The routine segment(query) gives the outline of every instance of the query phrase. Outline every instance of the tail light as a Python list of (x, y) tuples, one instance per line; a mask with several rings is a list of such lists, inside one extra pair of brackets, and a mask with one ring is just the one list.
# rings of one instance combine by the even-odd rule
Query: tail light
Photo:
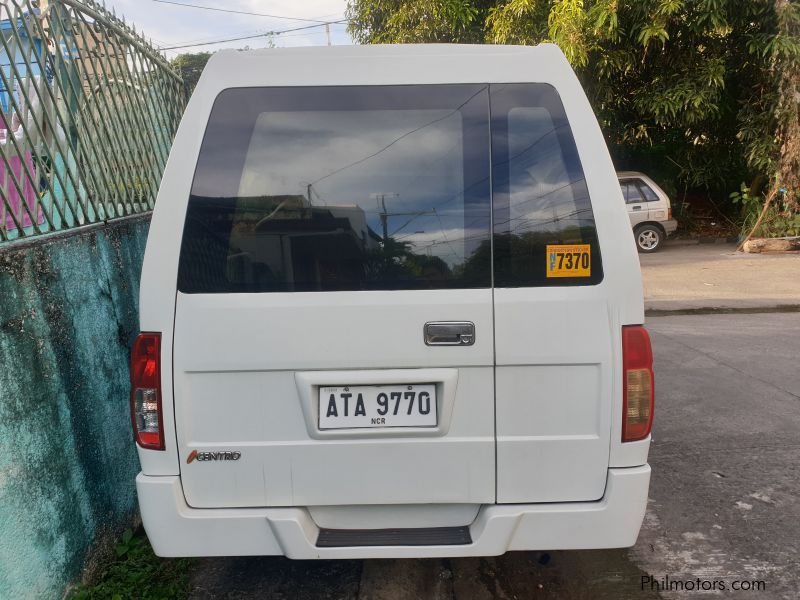
[(652, 352), (650, 338), (646, 329), (641, 326), (623, 326), (622, 331), (623, 371), (623, 408), (622, 443), (644, 439), (651, 433), (654, 404), (654, 380), (652, 366)]
[(668, 208), (668, 220), (671, 220), (672, 218), (672, 209), (671, 204)]
[(131, 415), (135, 441), (143, 448), (157, 450), (165, 450), (164, 440), (161, 395), (160, 348), (161, 337), (160, 333), (142, 333), (137, 337), (132, 348), (130, 373), (131, 381)]

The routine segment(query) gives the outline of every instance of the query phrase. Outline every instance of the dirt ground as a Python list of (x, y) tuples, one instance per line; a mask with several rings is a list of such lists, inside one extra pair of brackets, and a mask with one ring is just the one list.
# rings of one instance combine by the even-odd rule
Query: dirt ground
[(671, 310), (706, 308), (766, 308), (790, 305), (800, 306), (800, 253), (772, 254), (746, 254), (735, 251), (735, 244), (701, 244), (687, 245), (667, 243), (659, 252), (639, 255), (643, 278), (646, 309)]

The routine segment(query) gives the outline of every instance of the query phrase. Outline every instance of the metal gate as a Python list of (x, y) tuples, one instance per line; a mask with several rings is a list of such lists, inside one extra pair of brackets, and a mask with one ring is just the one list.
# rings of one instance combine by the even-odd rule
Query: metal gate
[(31, 0), (5, 0), (0, 3), (0, 219), (0, 243), (151, 210), (170, 146), (185, 105), (182, 81), (159, 51), (132, 27), (92, 0), (52, 0), (44, 3)]

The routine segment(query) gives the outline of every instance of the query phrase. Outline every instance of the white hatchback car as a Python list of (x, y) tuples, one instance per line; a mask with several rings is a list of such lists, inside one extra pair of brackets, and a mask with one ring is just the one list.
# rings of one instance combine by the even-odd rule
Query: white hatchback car
[(210, 59), (180, 124), (163, 177), (149, 232), (140, 289), (141, 333), (132, 351), (131, 413), (141, 466), (137, 487), (142, 519), (154, 550), (161, 556), (281, 555), (301, 559), (379, 557), (487, 556), (512, 550), (622, 547), (634, 545), (645, 512), (650, 473), (647, 462), (653, 406), (652, 356), (644, 316), (640, 270), (614, 169), (594, 114), (569, 63), (557, 47), (429, 45), (278, 49), (218, 52)]
[(651, 178), (641, 172), (625, 171), (617, 174), (633, 230), (638, 250), (645, 253), (656, 252), (662, 245), (664, 240), (677, 229), (677, 221), (672, 218), (672, 211), (669, 197)]

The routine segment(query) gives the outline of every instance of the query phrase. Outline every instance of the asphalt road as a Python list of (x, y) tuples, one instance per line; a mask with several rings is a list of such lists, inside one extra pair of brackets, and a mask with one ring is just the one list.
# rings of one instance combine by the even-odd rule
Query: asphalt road
[[(193, 576), (193, 598), (344, 599), (374, 600), (459, 599), (470, 600), (544, 598), (552, 599), (743, 598), (795, 599), (800, 593), (800, 329), (800, 313), (783, 314), (688, 315), (649, 318), (648, 323), (654, 344), (657, 391), (656, 421), (650, 458), (653, 471), (648, 512), (636, 547), (626, 550), (558, 552), (517, 552), (494, 558), (366, 561), (297, 562), (271, 557), (198, 560)], [(648, 575), (657, 581), (723, 581), (725, 592), (657, 592), (640, 584)], [(733, 581), (763, 581), (766, 590), (731, 592)]]

